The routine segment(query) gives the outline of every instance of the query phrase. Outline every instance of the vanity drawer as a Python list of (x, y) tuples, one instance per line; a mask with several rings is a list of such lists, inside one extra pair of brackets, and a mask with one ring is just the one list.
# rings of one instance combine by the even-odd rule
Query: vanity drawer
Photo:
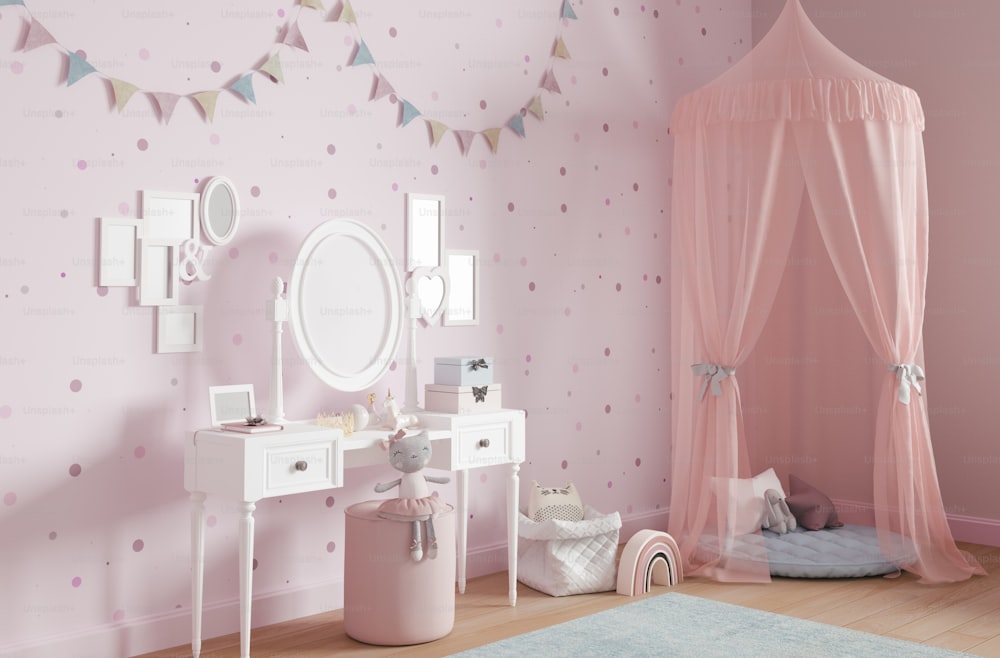
[(265, 448), (264, 461), (265, 474), (264, 483), (264, 497), (284, 493), (296, 493), (340, 486), (340, 468), (336, 458), (337, 453), (334, 440), (315, 443), (271, 446)]
[(509, 423), (482, 424), (458, 428), (456, 434), (457, 448), (457, 463), (453, 467), (460, 469), (474, 468), (511, 462), (510, 443), (511, 435)]

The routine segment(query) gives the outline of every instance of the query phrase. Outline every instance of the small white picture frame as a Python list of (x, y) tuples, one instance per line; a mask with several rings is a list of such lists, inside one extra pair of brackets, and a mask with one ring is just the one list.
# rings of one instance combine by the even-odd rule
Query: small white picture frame
[(178, 244), (171, 241), (147, 238), (143, 236), (140, 240), (139, 256), (139, 305), (144, 306), (158, 306), (177, 305), (179, 291)]
[(209, 390), (211, 423), (213, 427), (218, 427), (225, 423), (245, 421), (249, 417), (256, 417), (256, 408), (253, 384), (236, 385), (210, 386)]
[(178, 305), (176, 306), (161, 306), (157, 308), (157, 353), (201, 352), (203, 347), (203, 306)]
[(443, 324), (447, 326), (470, 326), (479, 324), (479, 301), (480, 297), (479, 286), (479, 250), (449, 250), (446, 254), (446, 262), (449, 282), (448, 293), (448, 301), (442, 319)]
[(138, 282), (138, 241), (141, 236), (140, 220), (135, 219), (103, 217), (100, 220), (100, 235), (98, 281), (98, 286), (136, 286)]
[(410, 272), (421, 267), (435, 268), (444, 266), (445, 232), (445, 197), (441, 195), (409, 193), (405, 196), (407, 200), (406, 271)]
[(200, 193), (194, 193), (143, 190), (141, 194), (142, 198), (142, 237), (172, 241), (179, 243), (196, 237), (198, 229), (198, 219), (200, 215)]

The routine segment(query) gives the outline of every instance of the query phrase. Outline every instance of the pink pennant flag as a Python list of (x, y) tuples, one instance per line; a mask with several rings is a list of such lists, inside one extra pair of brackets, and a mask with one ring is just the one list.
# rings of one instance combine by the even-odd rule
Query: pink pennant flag
[(456, 135), (459, 142), (460, 149), (463, 156), (467, 155), (471, 146), (473, 140), (476, 134), (474, 131), (468, 130), (456, 130), (453, 131)]
[(308, 47), (305, 42), (304, 38), (296, 22), (290, 23), (283, 40), (283, 43), (308, 52)]
[(148, 92), (154, 99), (160, 111), (161, 117), (164, 123), (169, 123), (171, 117), (177, 103), (181, 95), (167, 92)]
[(28, 30), (22, 50), (26, 52), (47, 44), (56, 43), (55, 38), (33, 17), (29, 25)]
[(217, 101), (220, 91), (216, 90), (199, 92), (192, 95), (194, 100), (201, 108), (209, 122), (213, 121)]
[(376, 74), (375, 86), (371, 100), (377, 100), (387, 95), (395, 93), (395, 90), (386, 78), (380, 74)]
[(547, 70), (541, 83), (541, 87), (553, 93), (561, 93), (561, 90), (551, 70)]
[(501, 129), (502, 128), (491, 128), (483, 131), (483, 133), (490, 145), (492, 153), (496, 154), (498, 149), (498, 145)]

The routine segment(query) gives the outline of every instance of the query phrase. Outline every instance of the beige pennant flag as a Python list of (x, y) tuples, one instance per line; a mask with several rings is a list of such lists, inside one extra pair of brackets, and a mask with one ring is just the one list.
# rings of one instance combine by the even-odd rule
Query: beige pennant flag
[(316, 9), (322, 11), (324, 8), (321, 0), (301, 0), (301, 6)]
[(501, 131), (501, 128), (493, 128), (482, 131), (489, 143), (492, 153), (496, 155), (498, 148), (498, 144)]
[(349, 0), (343, 0), (343, 6), (337, 21), (347, 23), (356, 24), (356, 18), (352, 7)]
[(540, 96), (535, 96), (530, 104), (528, 105), (527, 110), (536, 117), (540, 120), (544, 120), (544, 111), (542, 107), (542, 101)]
[(220, 93), (219, 89), (218, 90), (206, 91), (196, 93), (192, 96), (201, 108), (209, 122), (213, 122), (218, 97)]
[(128, 82), (113, 78), (110, 81), (112, 86), (117, 108), (120, 113), (134, 94), (138, 91), (138, 87)]
[(258, 70), (265, 73), (278, 83), (284, 83), (283, 74), (279, 58), (279, 53), (275, 52)]
[(556, 40), (553, 53), (553, 56), (560, 58), (569, 59), (571, 58), (570, 54), (561, 36), (558, 36)]
[(449, 130), (448, 126), (439, 121), (430, 119), (426, 121), (430, 126), (432, 138), (432, 145), (437, 146), (445, 133)]

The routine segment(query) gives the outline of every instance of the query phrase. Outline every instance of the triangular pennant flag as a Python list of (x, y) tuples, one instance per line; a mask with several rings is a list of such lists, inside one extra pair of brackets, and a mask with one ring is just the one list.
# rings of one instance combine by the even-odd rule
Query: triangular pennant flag
[(138, 89), (137, 86), (128, 82), (112, 78), (111, 83), (118, 111), (121, 112), (130, 99)]
[(246, 74), (230, 85), (229, 89), (252, 103), (256, 103), (255, 95), (253, 91), (251, 74)]
[(474, 131), (468, 130), (455, 130), (454, 132), (458, 139), (460, 147), (461, 153), (463, 156), (467, 155), (473, 140), (476, 134)]
[(443, 136), (449, 129), (447, 125), (435, 120), (431, 119), (426, 121), (430, 125), (433, 146), (437, 146)]
[(26, 52), (47, 44), (56, 43), (55, 39), (36, 19), (32, 18), (27, 32), (22, 50)]
[(523, 122), (523, 118), (519, 112), (509, 120), (506, 125), (521, 136), (521, 137), (525, 137), (525, 130)]
[(544, 111), (542, 107), (542, 102), (540, 96), (536, 96), (532, 101), (527, 108), (529, 112), (530, 112), (540, 120), (544, 120)]
[(316, 9), (321, 11), (325, 9), (324, 8), (321, 0), (301, 0), (301, 5), (305, 7)]
[(555, 43), (553, 54), (553, 56), (560, 58), (566, 59), (570, 59), (571, 57), (567, 48), (561, 36), (558, 36)]
[(166, 92), (148, 92), (154, 99), (160, 111), (161, 117), (164, 123), (169, 123), (171, 117), (180, 96), (177, 94)]
[(299, 28), (297, 22), (291, 22), (288, 27), (283, 40), (284, 44), (289, 45), (307, 52), (309, 49)]
[(283, 83), (283, 75), (279, 57), (279, 53), (275, 52), (258, 70), (265, 73), (278, 83)]
[(0, 0), (0, 6), (15, 5), (19, 5), (23, 6), (24, 4), (23, 0)]
[(386, 78), (380, 74), (376, 74), (376, 79), (375, 88), (373, 93), (372, 100), (377, 100), (389, 94), (395, 93), (395, 90)]
[(578, 19), (572, 8), (570, 4), (569, 0), (564, 0), (564, 1), (561, 13), (561, 18), (568, 19)]
[(68, 53), (69, 59), (69, 63), (67, 79), (67, 86), (70, 86), (85, 76), (96, 72), (95, 68), (81, 56), (71, 52), (72, 53)]
[(492, 153), (497, 153), (498, 145), (501, 129), (499, 128), (491, 128), (483, 131), (483, 133), (490, 145)]
[(218, 96), (220, 92), (216, 90), (200, 92), (193, 94), (193, 98), (201, 108), (209, 122), (213, 121)]
[(349, 64), (351, 66), (356, 66), (364, 64), (374, 64), (374, 60), (365, 42), (362, 40), (359, 44), (358, 48)]
[(356, 17), (349, 1), (350, 0), (343, 0), (343, 3), (341, 11), (337, 21), (347, 23), (356, 24)]
[(420, 111), (408, 101), (402, 100), (401, 126), (405, 126), (415, 118), (421, 115)]
[(543, 79), (541, 83), (541, 87), (553, 93), (561, 93), (561, 90), (551, 70), (547, 70), (544, 75)]

